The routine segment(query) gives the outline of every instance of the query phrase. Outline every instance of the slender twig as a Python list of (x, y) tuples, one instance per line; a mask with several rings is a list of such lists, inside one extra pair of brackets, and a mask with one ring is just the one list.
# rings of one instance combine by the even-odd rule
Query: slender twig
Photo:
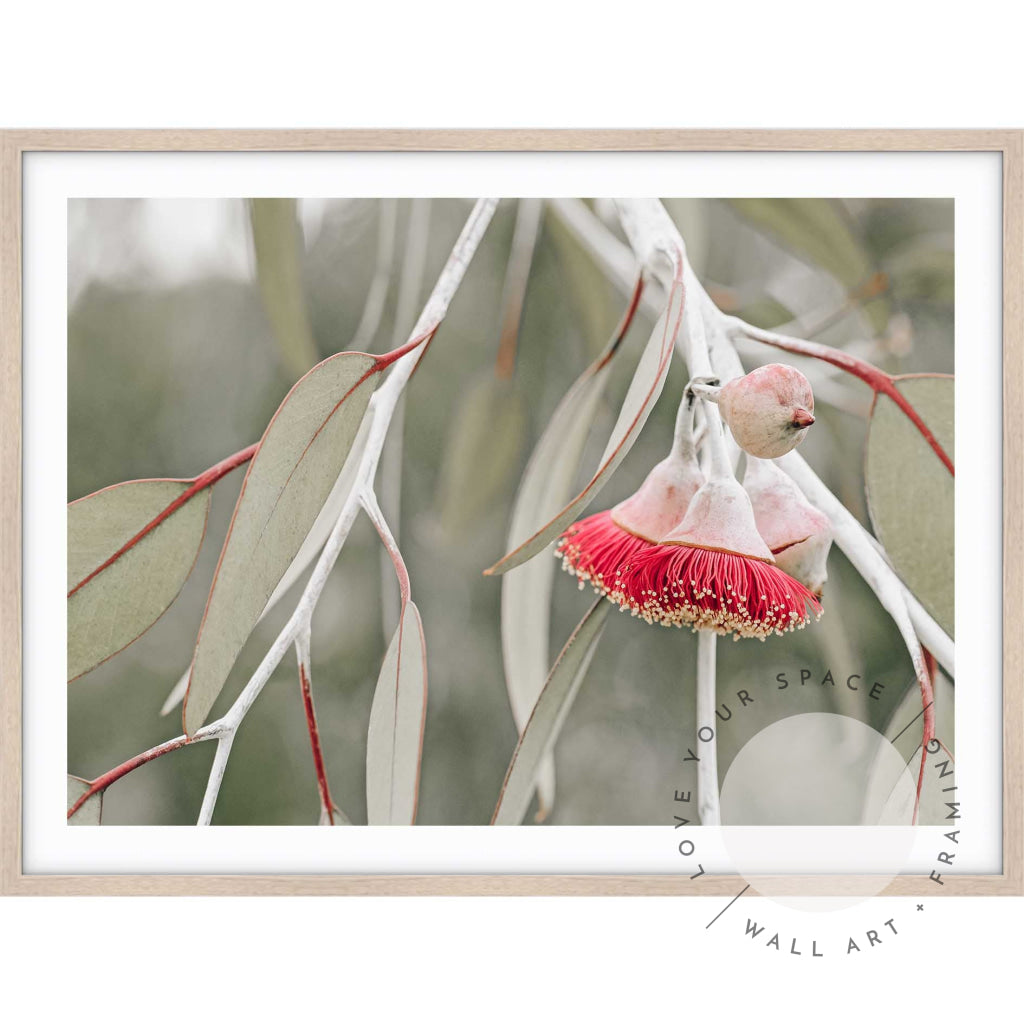
[(410, 577), (396, 540), (381, 509), (375, 492), (369, 487), (360, 492), (360, 504), (377, 531), (385, 551), (390, 559), (398, 582), (402, 607), (409, 601), (411, 590)]
[[(699, 759), (697, 763), (697, 777), (698, 808), (701, 824), (705, 826), (721, 825), (721, 819), (718, 782), (717, 749), (715, 724), (716, 692), (716, 634), (708, 630), (699, 630), (698, 638), (696, 700)], [(711, 729), (712, 737), (705, 741), (702, 735), (707, 729)]]
[[(686, 260), (685, 245), (673, 222), (658, 200), (621, 200), (617, 202), (624, 229), (638, 258), (665, 282), (670, 268), (674, 278), (681, 274), (686, 291), (687, 329), (684, 335), (684, 356), (693, 376), (717, 375), (724, 383), (744, 373), (731, 337), (741, 330), (751, 336), (766, 335), (717, 309)], [(923, 741), (925, 745), (934, 737), (934, 709), (932, 705), (932, 686), (911, 612), (906, 590), (868, 534), (795, 451), (777, 462), (796, 481), (810, 501), (830, 518), (836, 542), (872, 589), (899, 629), (910, 656), (921, 691), (924, 710)], [(815, 354), (812, 349), (826, 348), (812, 343), (800, 343), (803, 354)], [(718, 413), (714, 404), (704, 403), (705, 416)], [(709, 432), (713, 439), (717, 422), (709, 419)], [(914, 617), (920, 620), (924, 613), (918, 604)], [(690, 315), (698, 306), (701, 316), (692, 320)], [(858, 364), (859, 375), (866, 374), (866, 364)], [(867, 381), (881, 390), (881, 379)]]
[(197, 823), (200, 827), (210, 825), (234, 740), (235, 731), (229, 731), (218, 737), (218, 742), (206, 790)]
[[(630, 296), (636, 280), (636, 257), (581, 200), (568, 198), (547, 199), (547, 205), (562, 223), (573, 232), (598, 265), (624, 296)], [(643, 307), (646, 313), (655, 318), (661, 315), (665, 304), (665, 294), (660, 287), (648, 287), (643, 297)]]
[[(707, 379), (714, 377), (699, 285), (686, 258), (684, 242), (658, 201), (618, 201), (623, 227), (639, 259), (668, 286), (669, 272), (673, 282), (681, 280), (684, 288), (684, 356), (690, 376)], [(720, 825), (717, 761), (717, 732), (714, 728), (716, 699), (716, 635), (706, 630), (699, 630), (698, 637), (696, 712), (700, 758), (698, 765), (698, 803), (702, 825)], [(715, 404), (706, 401), (702, 407), (706, 428), (705, 452), (712, 475), (719, 477), (733, 476), (733, 460), (727, 447), (720, 412)], [(700, 734), (707, 726), (712, 734), (704, 741)], [(683, 394), (683, 405), (689, 401), (688, 395)]]
[(516, 220), (501, 300), (501, 323), (495, 374), (498, 379), (507, 380), (513, 376), (523, 308), (543, 212), (543, 201), (535, 198), (523, 198), (518, 201)]
[(904, 593), (903, 588), (881, 553), (874, 545), (852, 515), (821, 481), (797, 452), (792, 451), (776, 463), (798, 483), (808, 500), (828, 516), (833, 528), (836, 543), (875, 593), (879, 601), (895, 621), (910, 655), (922, 694), (922, 701), (926, 708), (924, 715), (924, 743), (934, 737), (934, 707), (927, 707), (931, 702), (931, 680), (927, 670), (924, 656)]
[[(372, 485), (395, 407), (419, 359), (419, 355), (414, 349), (395, 363), (387, 379), (374, 395), (367, 411), (370, 421), (365, 449), (356, 480), (293, 614), (242, 693), (222, 721), (234, 732), (304, 624), (309, 622), (330, 572), (338, 557), (360, 507), (361, 493)], [(414, 337), (435, 331), (447, 312), (448, 306), (493, 215), (497, 199), (478, 200), (412, 332)], [(211, 773), (204, 805), (215, 803), (223, 775), (222, 767), (220, 773)]]
[(869, 363), (845, 351), (815, 342), (795, 338), (754, 327), (736, 318), (727, 318), (726, 330), (793, 353), (818, 359), (837, 367), (865, 382), (877, 393), (887, 395), (914, 425), (952, 476), (955, 472), (953, 462), (931, 430), (924, 422), (913, 406), (898, 389), (892, 376)]
[(193, 739), (183, 735), (164, 742), (127, 760), (91, 782), (88, 788), (67, 810), (67, 819), (71, 818), (89, 798), (103, 791), (110, 785), (139, 767), (167, 753), (180, 749), (185, 746), (209, 737), (201, 737), (197, 734)]
[[(624, 244), (578, 199), (549, 200), (549, 206), (578, 237), (610, 279), (622, 291), (628, 293), (635, 273), (635, 258)], [(689, 287), (695, 287), (701, 296), (710, 328), (710, 350), (714, 372), (724, 383), (745, 373), (737, 353), (733, 338), (729, 337), (725, 325), (743, 322), (720, 312), (694, 274), (687, 278)], [(899, 587), (919, 636), (934, 653), (943, 667), (954, 674), (953, 641), (889, 568), (889, 575)], [(840, 544), (874, 544), (874, 538), (851, 516), (839, 523), (833, 522), (833, 528), (844, 535)], [(645, 297), (645, 309), (660, 289), (649, 288)], [(686, 357), (685, 338), (680, 338), (679, 345), (682, 355)], [(821, 483), (811, 469), (807, 467), (809, 475)]]
[[(209, 826), (216, 805), (235, 734), (267, 682), (302, 630), (308, 627), (327, 580), (359, 511), (364, 490), (371, 488), (395, 407), (426, 345), (413, 346), (392, 364), (387, 378), (370, 400), (366, 415), (368, 422), (366, 443), (348, 496), (292, 614), (234, 703), (222, 717), (198, 730), (191, 740), (180, 737), (139, 756), (150, 760), (172, 749), (209, 739), (217, 739), (218, 745), (197, 824)], [(412, 340), (432, 336), (440, 324), (493, 215), (497, 199), (480, 199), (475, 205), (412, 332)], [(133, 759), (107, 775), (121, 772), (101, 786), (102, 776), (93, 782), (81, 802), (138, 766)]]
[[(429, 237), (431, 202), (430, 198), (417, 198), (411, 202), (403, 263), (395, 316), (393, 343), (397, 344), (411, 327), (422, 292)], [(381, 504), (398, 535), (400, 531), (402, 477), (405, 419), (405, 400), (403, 395), (394, 410), (391, 427), (381, 461), (378, 488)], [(381, 621), (385, 638), (390, 637), (398, 623), (392, 610), (394, 582), (387, 553), (382, 550), (380, 554), (381, 591)]]

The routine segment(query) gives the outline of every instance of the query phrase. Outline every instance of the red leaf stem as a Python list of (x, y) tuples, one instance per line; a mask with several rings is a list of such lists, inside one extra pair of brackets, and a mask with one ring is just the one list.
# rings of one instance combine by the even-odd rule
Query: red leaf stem
[(322, 809), (326, 815), (330, 825), (334, 826), (334, 805), (330, 794), (322, 749), (314, 706), (310, 681), (304, 665), (300, 659), (299, 667), (300, 683), (304, 708), (310, 737), (311, 747)]
[(183, 735), (158, 745), (131, 758), (100, 776), (89, 784), (89, 788), (72, 804), (67, 813), (68, 820), (78, 811), (87, 800), (98, 793), (105, 791), (110, 785), (139, 767), (169, 752), (180, 749), (194, 741), (188, 737)]
[(109, 567), (198, 493), (215, 483), (233, 470), (251, 459), (258, 448), (257, 442), (227, 457), (205, 471), (192, 481), (189, 487), (170, 503), (135, 535), (105, 561), (74, 586), (67, 594), (68, 598)]

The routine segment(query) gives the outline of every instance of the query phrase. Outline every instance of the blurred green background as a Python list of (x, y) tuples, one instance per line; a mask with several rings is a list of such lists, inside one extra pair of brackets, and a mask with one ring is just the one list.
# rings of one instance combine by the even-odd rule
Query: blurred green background
[[(503, 285), (516, 214), (515, 200), (503, 201), (430, 350), (408, 388), (401, 459), (386, 458), (385, 503), (401, 493), (397, 530), (428, 640), (429, 692), (418, 824), (487, 824), (516, 740), (503, 677), (499, 623), (500, 581), (480, 573), (505, 552), (510, 509), (525, 462), (560, 397), (609, 337), (625, 301), (549, 207), (545, 211), (530, 273), (512, 380), (495, 384)], [(69, 320), (68, 499), (132, 477), (189, 477), (257, 438), (311, 353), (279, 345), (256, 280), (249, 217), (245, 200), (89, 200), (69, 202)], [(687, 241), (690, 258), (718, 304), (760, 325), (846, 347), (891, 372), (953, 372), (953, 203), (942, 199), (730, 200), (665, 200)], [(672, 822), (674, 790), (694, 787), (695, 773), (682, 759), (694, 740), (695, 636), (613, 615), (557, 748), (558, 791), (552, 824), (663, 824)], [(891, 620), (839, 551), (833, 548), (821, 622), (781, 639), (718, 643), (718, 699), (735, 712), (740, 688), (756, 701), (720, 725), (720, 773), (759, 728), (785, 715), (824, 710), (852, 714), (883, 731), (914, 684), (910, 662)], [(470, 201), (299, 200), (300, 277), (316, 359), (351, 346), (378, 261), (380, 218), (397, 213), (393, 270), (371, 351), (386, 351), (411, 325), (399, 299), (403, 282), (415, 317), (471, 208)], [(68, 687), (68, 772), (88, 779), (180, 731), (180, 709), (160, 718), (161, 704), (186, 667), (242, 472), (217, 484), (207, 536), (196, 568), (177, 602), (141, 640)], [(313, 684), (332, 796), (354, 823), (365, 821), (365, 736), (373, 689), (398, 605), (392, 578), (383, 576), (377, 535), (363, 518), (352, 533), (313, 619)], [(316, 824), (318, 799), (294, 660), (286, 657), (238, 732), (214, 819), (214, 824)], [(866, 526), (863, 453), (871, 394), (863, 384), (766, 348), (741, 348), (747, 367), (784, 358), (805, 370), (815, 386), (817, 423), (800, 452)], [(215, 747), (202, 744), (159, 759), (112, 786), (103, 803), (106, 824), (193, 824)], [(629, 494), (667, 450), (686, 368), (676, 359), (662, 397), (634, 449), (589, 511), (607, 507)], [(581, 484), (595, 466), (652, 320), (640, 314), (608, 388), (580, 474)], [(298, 586), (256, 628), (213, 712), (226, 710), (288, 617)], [(562, 573), (555, 580), (552, 657), (592, 600)], [(587, 202), (617, 232), (606, 201)], [(841, 685), (854, 672), (863, 678), (857, 694)], [(908, 758), (915, 744), (912, 729), (902, 739)], [(829, 669), (838, 685), (820, 685)], [(778, 690), (780, 671), (792, 684)]]

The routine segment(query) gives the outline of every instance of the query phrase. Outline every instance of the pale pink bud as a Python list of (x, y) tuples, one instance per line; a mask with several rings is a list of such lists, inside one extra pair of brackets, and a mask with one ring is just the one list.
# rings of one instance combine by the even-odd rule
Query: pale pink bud
[(832, 541), (832, 529), (828, 518), (809, 503), (793, 480), (772, 462), (748, 457), (744, 486), (751, 499), (758, 531), (771, 550), (779, 567), (809, 588), (819, 598), (827, 578), (827, 559)]
[(563, 569), (578, 577), (581, 586), (589, 581), (595, 589), (617, 603), (622, 603), (622, 578), (639, 552), (653, 545), (684, 518), (691, 499), (704, 480), (691, 448), (687, 447), (684, 455), (674, 451), (651, 470), (637, 492), (610, 510), (591, 515), (569, 527), (561, 537), (555, 553), (562, 561)]
[(704, 482), (704, 477), (695, 460), (682, 457), (673, 453), (656, 465), (650, 472), (637, 492), (610, 510), (612, 520), (623, 529), (652, 543), (656, 543), (680, 523), (686, 514), (692, 498)]
[(679, 524), (660, 541), (666, 544), (681, 544), (742, 555), (770, 563), (774, 561), (771, 551), (757, 530), (750, 498), (736, 479), (729, 476), (720, 479), (713, 479), (704, 484), (691, 501), (686, 515)]
[(769, 548), (757, 531), (751, 500), (737, 481), (730, 476), (709, 481), (694, 495), (684, 520), (658, 543), (636, 553), (627, 572), (621, 575), (620, 592), (636, 613), (649, 622), (711, 630), (722, 634), (763, 639), (805, 626), (810, 613), (820, 615), (820, 605), (808, 589), (777, 566)]
[(720, 389), (717, 399), (721, 413), (738, 445), (748, 453), (762, 459), (778, 458), (796, 447), (803, 439), (809, 426), (814, 423), (814, 402), (812, 390), (806, 377), (793, 367), (782, 364), (769, 364), (731, 381)]

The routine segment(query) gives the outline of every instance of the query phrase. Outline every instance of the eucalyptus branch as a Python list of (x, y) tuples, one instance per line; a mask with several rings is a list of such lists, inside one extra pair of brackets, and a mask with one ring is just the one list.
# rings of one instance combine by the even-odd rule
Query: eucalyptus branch
[(949, 472), (954, 475), (953, 462), (931, 430), (903, 394), (898, 389), (892, 376), (869, 363), (847, 352), (816, 342), (795, 338), (754, 327), (735, 317), (725, 317), (726, 330), (738, 336), (744, 336), (792, 353), (806, 356), (824, 361), (858, 378), (867, 384), (877, 393), (885, 394), (915, 426)]
[(870, 542), (853, 516), (822, 482), (798, 453), (792, 451), (776, 462), (796, 482), (810, 502), (826, 514), (833, 525), (835, 541), (874, 592), (879, 601), (892, 617), (904, 640), (921, 688), (924, 711), (924, 744), (934, 738), (934, 710), (931, 678), (910, 613), (903, 588), (879, 550)]
[(439, 326), (498, 205), (496, 199), (478, 199), (412, 331), (410, 341), (426, 336), (428, 341), (401, 356), (390, 369), (388, 377), (372, 397), (366, 412), (367, 438), (350, 490), (294, 611), (234, 703), (221, 718), (199, 729), (191, 739), (179, 737), (136, 757), (94, 781), (82, 799), (68, 811), (69, 818), (87, 799), (136, 767), (166, 753), (197, 742), (216, 739), (218, 744), (197, 824), (206, 826), (211, 822), (235, 736), (244, 719), (271, 676), (299, 636), (308, 630), (322, 591), (360, 510), (363, 492), (372, 486), (395, 408), (412, 373)]
[[(724, 315), (710, 298), (686, 258), (685, 245), (674, 223), (658, 200), (617, 200), (622, 226), (638, 259), (664, 282), (670, 267), (674, 279), (681, 277), (685, 290), (686, 329), (683, 340), (683, 353), (691, 376), (717, 375), (724, 384), (744, 373), (732, 339), (744, 335), (805, 355), (812, 355), (849, 370), (886, 395), (895, 390), (889, 377), (859, 359), (814, 343), (792, 339), (756, 329), (735, 317)], [(919, 640), (919, 630), (927, 632), (939, 649), (936, 654), (944, 664), (952, 663), (952, 643), (935, 623), (925, 623), (926, 614), (915, 599), (912, 619), (909, 594), (869, 535), (795, 451), (778, 460), (812, 503), (830, 518), (837, 543), (872, 589), (897, 626), (908, 650), (920, 688), (924, 710), (923, 743), (925, 747), (934, 736), (935, 722), (932, 681)], [(708, 697), (709, 654), (703, 646), (698, 649), (698, 720)], [(703, 403), (711, 440), (720, 434), (718, 409), (710, 402)], [(931, 435), (915, 415), (910, 417), (926, 437)], [(715, 755), (713, 740), (704, 755)], [(933, 446), (941, 458), (945, 455), (935, 442)]]
[[(221, 785), (232, 738), (239, 725), (301, 629), (308, 627), (320, 596), (361, 506), (363, 492), (372, 486), (392, 417), (403, 390), (422, 354), (423, 345), (400, 358), (394, 365), (388, 377), (371, 399), (366, 415), (370, 418), (366, 444), (354, 484), (293, 614), (233, 706), (221, 720), (231, 739), (222, 737), (204, 801), (200, 824), (208, 823)], [(439, 326), (492, 217), (497, 204), (496, 198), (477, 201), (411, 334), (412, 339), (434, 333)]]
[(409, 599), (411, 587), (408, 571), (395, 538), (380, 507), (377, 497), (372, 488), (366, 487), (360, 493), (360, 504), (377, 531), (386, 554), (390, 560), (397, 579), (403, 606)]
[[(701, 825), (715, 826), (721, 824), (717, 755), (717, 731), (714, 727), (716, 702), (716, 634), (708, 630), (699, 630), (698, 637), (696, 704), (698, 742), (702, 744), (697, 765), (697, 781), (698, 807)], [(705, 743), (701, 738), (701, 732), (706, 728), (712, 729), (712, 737)]]
[[(400, 345), (412, 323), (422, 291), (429, 238), (429, 230), (432, 202), (429, 198), (418, 198), (411, 201), (404, 257), (396, 308), (392, 348)], [(391, 427), (381, 462), (378, 487), (381, 503), (398, 533), (401, 507), (402, 463), (404, 445), (405, 401), (403, 396), (394, 410)], [(387, 553), (383, 550), (380, 555), (381, 591), (381, 616), (384, 638), (390, 637), (397, 625), (397, 619), (392, 610), (393, 579)]]
[[(625, 266), (630, 262), (630, 251), (580, 200), (551, 200), (551, 207), (565, 224), (572, 229), (619, 289), (628, 288)], [(696, 293), (704, 310), (713, 373), (724, 383), (745, 373), (734, 343), (738, 333), (747, 329), (753, 334), (765, 334), (736, 317), (722, 313), (714, 303), (686, 261), (684, 269), (684, 281), (688, 298)], [(952, 674), (954, 662), (952, 640), (889, 567), (886, 574), (899, 587), (917, 633), (943, 666)], [(845, 551), (847, 545), (874, 544), (876, 540), (848, 513), (838, 521), (830, 516), (840, 546)], [(635, 230), (657, 230), (682, 240), (674, 224), (663, 209), (653, 214), (653, 227), (640, 224)], [(687, 339), (684, 335), (679, 342), (681, 354), (687, 358)], [(821, 486), (825, 486), (807, 465), (806, 472)], [(643, 241), (642, 246), (649, 251), (653, 243)], [(643, 200), (648, 207), (652, 200)], [(619, 204), (634, 202), (626, 199)]]
[[(573, 198), (555, 198), (547, 200), (548, 207), (557, 217), (562, 224), (572, 231), (599, 267), (624, 296), (628, 297), (633, 291), (637, 276), (637, 258), (595, 214), (591, 212), (582, 200)], [(665, 293), (652, 283), (645, 291), (640, 301), (644, 311), (653, 318), (660, 316), (665, 306)]]

